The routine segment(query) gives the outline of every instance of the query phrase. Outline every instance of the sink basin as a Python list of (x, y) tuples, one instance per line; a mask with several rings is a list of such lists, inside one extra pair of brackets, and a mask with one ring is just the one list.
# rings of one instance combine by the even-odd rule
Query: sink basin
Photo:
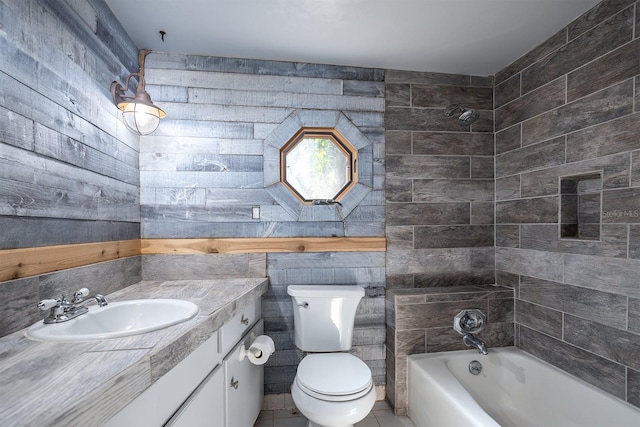
[(85, 341), (121, 337), (140, 334), (168, 327), (195, 317), (199, 310), (197, 305), (187, 301), (171, 299), (142, 299), (110, 303), (104, 307), (90, 306), (88, 313), (68, 321), (55, 324), (45, 324), (41, 321), (28, 328), (26, 334), (30, 339), (45, 341)]

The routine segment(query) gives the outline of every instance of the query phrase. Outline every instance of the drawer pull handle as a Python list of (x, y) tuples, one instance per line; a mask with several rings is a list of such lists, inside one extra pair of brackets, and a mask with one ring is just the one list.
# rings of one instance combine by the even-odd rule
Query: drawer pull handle
[(238, 389), (239, 383), (239, 381), (238, 380), (234, 380), (233, 376), (230, 383), (231, 388)]
[(245, 317), (244, 314), (242, 314), (240, 322), (244, 325), (247, 326), (249, 323), (249, 318)]

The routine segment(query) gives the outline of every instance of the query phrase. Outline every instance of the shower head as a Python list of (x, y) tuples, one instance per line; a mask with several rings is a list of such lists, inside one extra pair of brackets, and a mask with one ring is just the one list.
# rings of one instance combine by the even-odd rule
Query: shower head
[(445, 112), (445, 116), (449, 117), (454, 115), (458, 111), (460, 111), (460, 114), (458, 118), (458, 124), (461, 126), (469, 126), (473, 123), (479, 118), (479, 114), (478, 110), (474, 109), (469, 109), (456, 105), (451, 105)]

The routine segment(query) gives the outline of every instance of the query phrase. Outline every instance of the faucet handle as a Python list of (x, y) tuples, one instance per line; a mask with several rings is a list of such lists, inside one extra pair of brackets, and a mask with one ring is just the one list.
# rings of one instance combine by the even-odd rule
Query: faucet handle
[(90, 292), (88, 288), (82, 288), (80, 289), (74, 293), (73, 303), (78, 303), (82, 301), (88, 296), (89, 296)]
[(38, 303), (38, 308), (42, 311), (48, 310), (57, 307), (61, 302), (61, 300), (53, 299), (44, 299)]
[(454, 329), (461, 334), (469, 333), (474, 334), (480, 332), (486, 326), (486, 317), (482, 311), (478, 309), (470, 309), (466, 310), (463, 310), (454, 317)]

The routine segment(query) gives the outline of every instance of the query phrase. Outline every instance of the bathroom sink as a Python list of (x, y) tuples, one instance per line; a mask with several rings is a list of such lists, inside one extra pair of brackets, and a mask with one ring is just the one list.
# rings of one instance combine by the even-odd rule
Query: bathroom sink
[(187, 301), (171, 299), (142, 299), (110, 303), (104, 307), (90, 306), (88, 313), (68, 321), (54, 324), (45, 324), (41, 321), (28, 328), (26, 334), (30, 339), (45, 341), (86, 341), (129, 336), (157, 330), (168, 327), (195, 317), (199, 310), (197, 305)]

